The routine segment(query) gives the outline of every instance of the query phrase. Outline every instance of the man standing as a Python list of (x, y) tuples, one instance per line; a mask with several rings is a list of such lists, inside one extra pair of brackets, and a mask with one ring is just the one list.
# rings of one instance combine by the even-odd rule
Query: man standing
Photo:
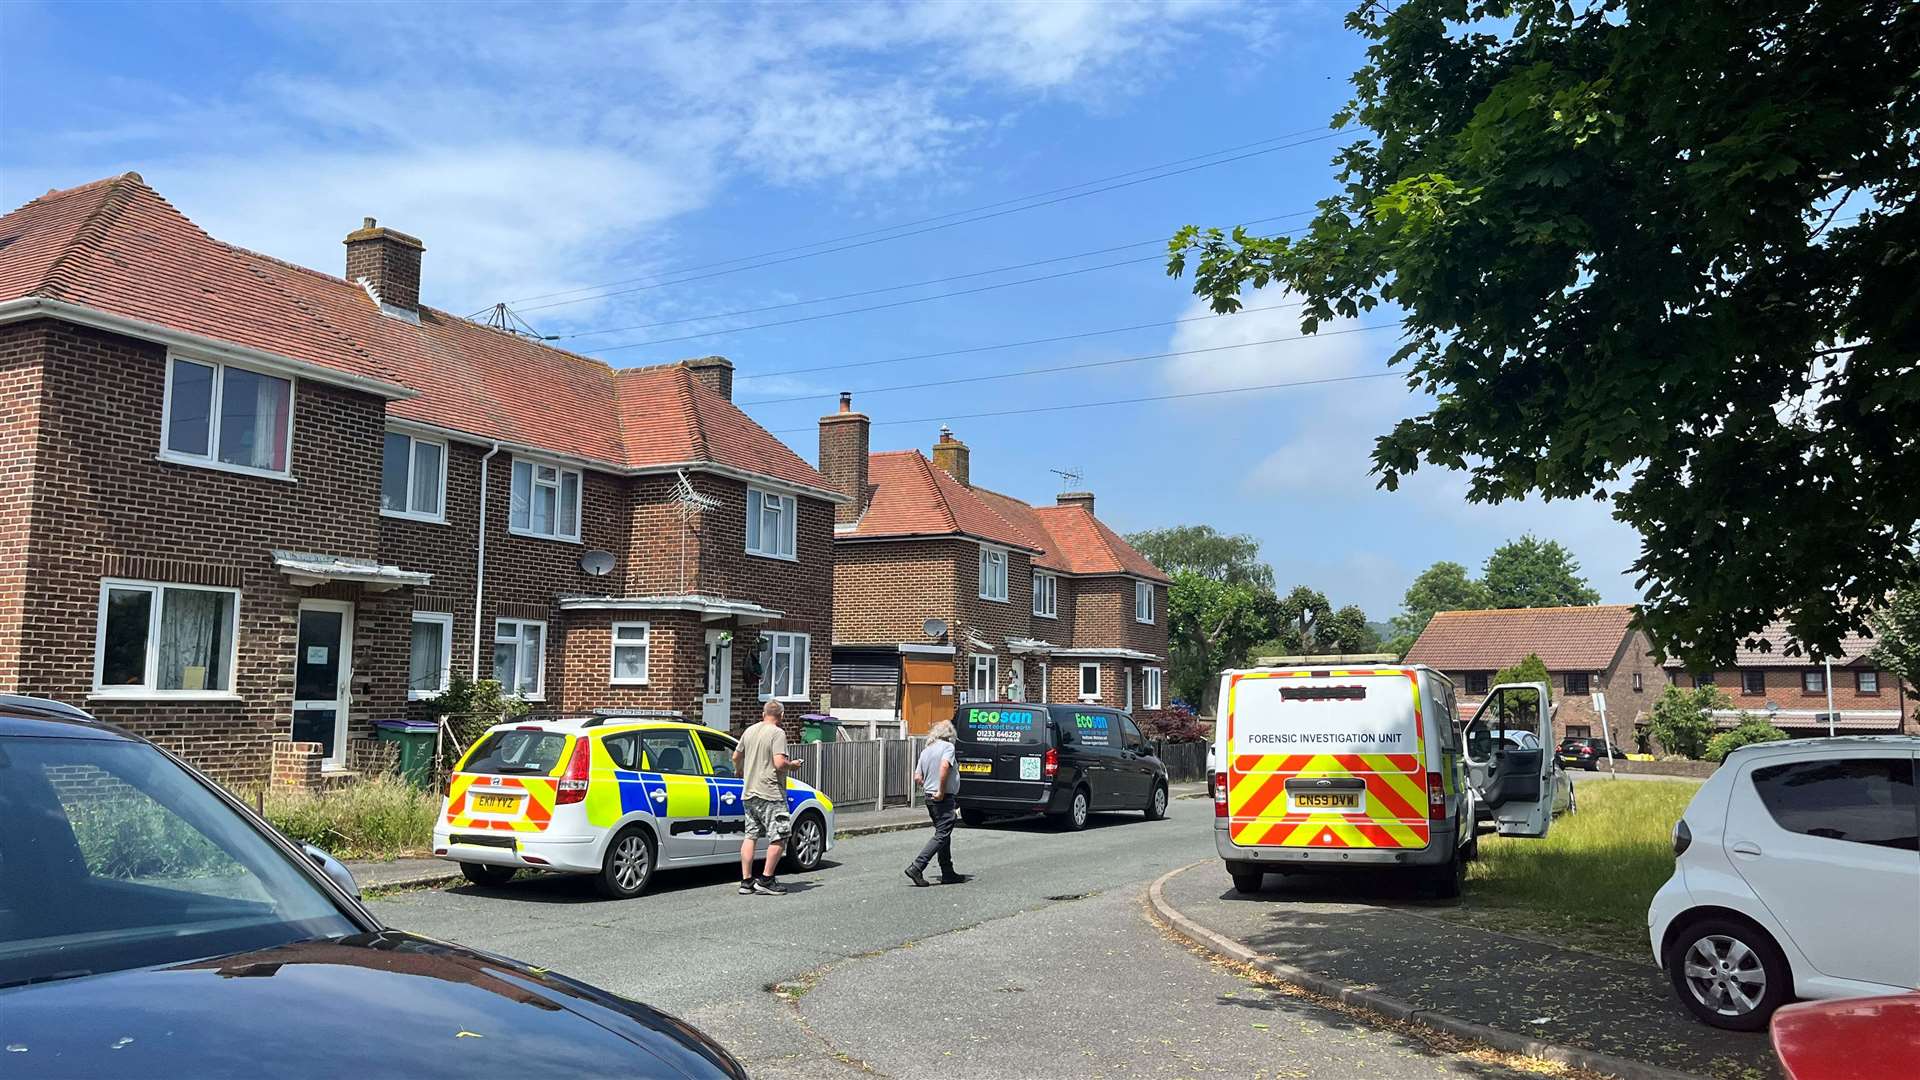
[[(745, 835), (741, 849), (742, 880), (739, 894), (782, 895), (787, 890), (775, 880), (775, 872), (792, 822), (785, 787), (785, 773), (800, 762), (787, 756), (787, 737), (783, 727), (784, 707), (779, 700), (770, 700), (764, 704), (762, 718), (744, 734), (733, 755), (733, 761), (743, 780)], [(752, 872), (757, 839), (770, 838), (762, 874), (757, 877)]]
[(951, 852), (951, 841), (960, 781), (954, 759), (955, 728), (952, 722), (943, 720), (932, 726), (927, 744), (917, 762), (914, 780), (923, 787), (933, 825), (933, 835), (904, 872), (915, 887), (924, 887), (932, 884), (923, 876), (928, 863), (937, 857), (940, 865), (942, 885), (965, 882), (968, 878), (954, 870)]

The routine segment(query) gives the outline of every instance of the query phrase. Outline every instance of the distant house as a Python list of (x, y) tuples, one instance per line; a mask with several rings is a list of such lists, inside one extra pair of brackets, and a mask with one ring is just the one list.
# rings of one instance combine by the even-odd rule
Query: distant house
[(1733, 698), (1733, 708), (1715, 713), (1720, 726), (1733, 726), (1742, 712), (1765, 718), (1791, 734), (1805, 736), (1827, 734), (1829, 710), (1835, 714), (1831, 729), (1854, 734), (1920, 732), (1920, 724), (1913, 719), (1913, 691), (1892, 674), (1878, 669), (1869, 658), (1873, 640), (1855, 635), (1842, 640), (1841, 653), (1828, 664), (1797, 650), (1795, 656), (1786, 653), (1793, 640), (1782, 622), (1774, 622), (1755, 637), (1768, 643), (1768, 649), (1740, 647), (1731, 668), (1691, 676), (1678, 661), (1669, 661), (1665, 667), (1670, 681), (1684, 687), (1714, 685)]
[(1631, 626), (1633, 608), (1629, 605), (1593, 605), (1589, 606), (1439, 612), (1433, 617), (1405, 658), (1408, 663), (1427, 664), (1447, 674), (1453, 681), (1465, 715), (1470, 716), (1487, 692), (1496, 672), (1521, 662), (1531, 653), (1539, 656), (1549, 673), (1557, 709), (1554, 720), (1556, 737), (1599, 735), (1601, 731), (1591, 695), (1604, 692), (1608, 724), (1615, 742), (1632, 747), (1634, 729), (1665, 680), (1645, 634)]

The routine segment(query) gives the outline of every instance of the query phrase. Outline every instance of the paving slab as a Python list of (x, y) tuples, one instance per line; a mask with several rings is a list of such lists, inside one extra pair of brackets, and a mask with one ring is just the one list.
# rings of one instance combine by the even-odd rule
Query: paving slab
[(1286, 964), (1428, 1010), (1523, 1036), (1697, 1075), (1737, 1080), (1780, 1076), (1765, 1033), (1729, 1033), (1697, 1022), (1678, 1004), (1663, 974), (1650, 960), (1642, 964), (1460, 924), (1439, 916), (1449, 902), (1421, 900), (1404, 879), (1389, 875), (1268, 875), (1264, 891), (1251, 897), (1236, 892), (1221, 865), (1205, 863), (1170, 877), (1163, 886), (1165, 901), (1195, 923)]

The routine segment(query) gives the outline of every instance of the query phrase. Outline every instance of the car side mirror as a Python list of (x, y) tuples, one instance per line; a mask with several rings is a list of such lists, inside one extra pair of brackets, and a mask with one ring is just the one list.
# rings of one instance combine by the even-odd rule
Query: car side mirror
[(361, 898), (360, 890), (350, 870), (341, 862), (322, 849), (310, 843), (303, 843), (301, 847), (302, 852), (330, 879), (356, 900)]

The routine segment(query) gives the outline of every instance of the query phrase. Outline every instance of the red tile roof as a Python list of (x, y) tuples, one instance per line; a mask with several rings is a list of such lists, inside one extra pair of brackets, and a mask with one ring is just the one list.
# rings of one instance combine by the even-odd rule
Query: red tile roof
[(1551, 671), (1601, 671), (1610, 665), (1629, 631), (1634, 608), (1630, 605), (1593, 605), (1589, 606), (1440, 612), (1435, 614), (1406, 656), (1406, 662), (1427, 664), (1444, 671), (1497, 670), (1517, 664), (1529, 654), (1537, 654)]
[[(1765, 651), (1748, 647), (1744, 638), (1736, 647), (1734, 667), (1802, 668), (1816, 666), (1824, 661), (1812, 659), (1803, 645), (1792, 655), (1786, 651), (1796, 643), (1785, 622), (1776, 620), (1761, 630), (1754, 638), (1766, 641), (1770, 647)], [(1876, 644), (1874, 639), (1865, 635), (1851, 634), (1841, 638), (1841, 652), (1832, 658), (1836, 666), (1851, 664), (1867, 658)], [(1665, 667), (1683, 670), (1685, 665), (1676, 658), (1665, 661)]]
[(0, 302), (34, 296), (60, 300), (411, 389), (418, 395), (389, 403), (388, 414), (476, 436), (559, 453), (615, 469), (707, 463), (825, 491), (831, 487), (813, 467), (680, 365), (622, 369), (422, 306), (418, 324), (381, 314), (366, 290), (352, 282), (219, 242), (200, 230), (132, 173), (38, 198), (0, 220)]

